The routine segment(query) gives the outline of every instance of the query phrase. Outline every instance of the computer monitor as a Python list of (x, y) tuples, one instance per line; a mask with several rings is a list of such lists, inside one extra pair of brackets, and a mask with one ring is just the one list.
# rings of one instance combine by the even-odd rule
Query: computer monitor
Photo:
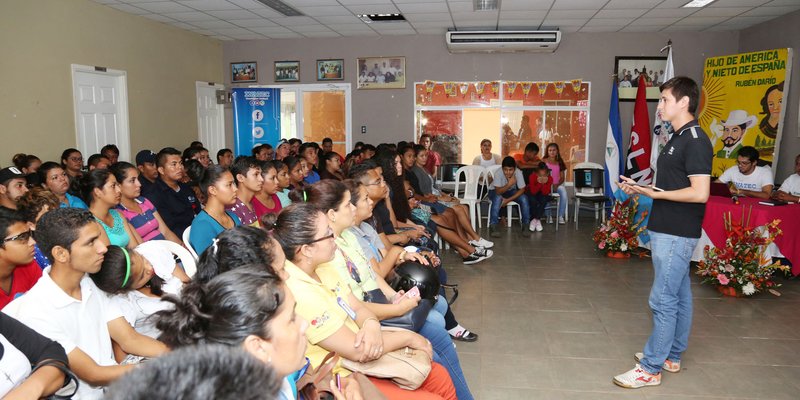
[(601, 169), (582, 168), (574, 170), (575, 181), (574, 183), (576, 188), (603, 188), (604, 184), (604, 178), (603, 173), (605, 172)]

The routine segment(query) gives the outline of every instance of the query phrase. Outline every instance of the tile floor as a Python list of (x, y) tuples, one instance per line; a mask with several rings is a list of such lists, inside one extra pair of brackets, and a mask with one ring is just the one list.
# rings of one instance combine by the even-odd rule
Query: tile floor
[(664, 373), (661, 386), (633, 390), (616, 387), (611, 381), (612, 377), (634, 367), (633, 353), (641, 350), (650, 332), (651, 320), (647, 299), (652, 278), (651, 260), (634, 258), (626, 260), (610, 259), (593, 250), (591, 218), (584, 218), (578, 231), (572, 224), (562, 225), (557, 233), (552, 224), (528, 239), (520, 237), (517, 224), (496, 241), (494, 258), (477, 265), (464, 267), (454, 253), (446, 253), (444, 258), (451, 281), (459, 284), (461, 294), (453, 308), (460, 323), (481, 335), (477, 343), (457, 343), (458, 353), (473, 394), (479, 399), (800, 399), (800, 280), (778, 279), (784, 284), (781, 298), (765, 293), (746, 299), (724, 298), (713, 288), (693, 279), (694, 321), (689, 347), (683, 358), (683, 370), (677, 374)]

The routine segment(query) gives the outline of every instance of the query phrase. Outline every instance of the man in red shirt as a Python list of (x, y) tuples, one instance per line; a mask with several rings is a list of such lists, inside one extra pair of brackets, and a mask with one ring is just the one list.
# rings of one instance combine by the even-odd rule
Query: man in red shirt
[(0, 244), (0, 310), (16, 297), (26, 292), (38, 281), (42, 274), (41, 269), (34, 259), (34, 242), (30, 227), (16, 211), (5, 209), (0, 209), (0, 231), (3, 235)]
[(435, 178), (437, 173), (437, 169), (441, 164), (441, 155), (437, 152), (431, 149), (432, 140), (432, 136), (426, 133), (421, 135), (419, 142), (420, 145), (424, 146), (427, 151), (428, 149), (428, 158), (424, 168), (427, 172)]

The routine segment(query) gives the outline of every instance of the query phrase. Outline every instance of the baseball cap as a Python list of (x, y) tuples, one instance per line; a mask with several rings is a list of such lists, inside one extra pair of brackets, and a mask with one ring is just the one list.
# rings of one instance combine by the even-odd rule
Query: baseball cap
[(0, 170), (0, 184), (4, 184), (12, 179), (17, 178), (25, 179), (26, 175), (16, 168), (17, 167), (7, 167)]
[(138, 152), (135, 158), (136, 165), (142, 165), (146, 163), (151, 163), (156, 164), (156, 154), (150, 150), (143, 150)]

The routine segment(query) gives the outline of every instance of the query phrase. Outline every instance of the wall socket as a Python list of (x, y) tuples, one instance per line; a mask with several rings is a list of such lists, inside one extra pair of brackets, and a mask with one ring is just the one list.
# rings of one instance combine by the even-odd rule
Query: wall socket
[(367, 129), (366, 125), (362, 125), (361, 128), (361, 132), (362, 134), (366, 134), (367, 133)]

